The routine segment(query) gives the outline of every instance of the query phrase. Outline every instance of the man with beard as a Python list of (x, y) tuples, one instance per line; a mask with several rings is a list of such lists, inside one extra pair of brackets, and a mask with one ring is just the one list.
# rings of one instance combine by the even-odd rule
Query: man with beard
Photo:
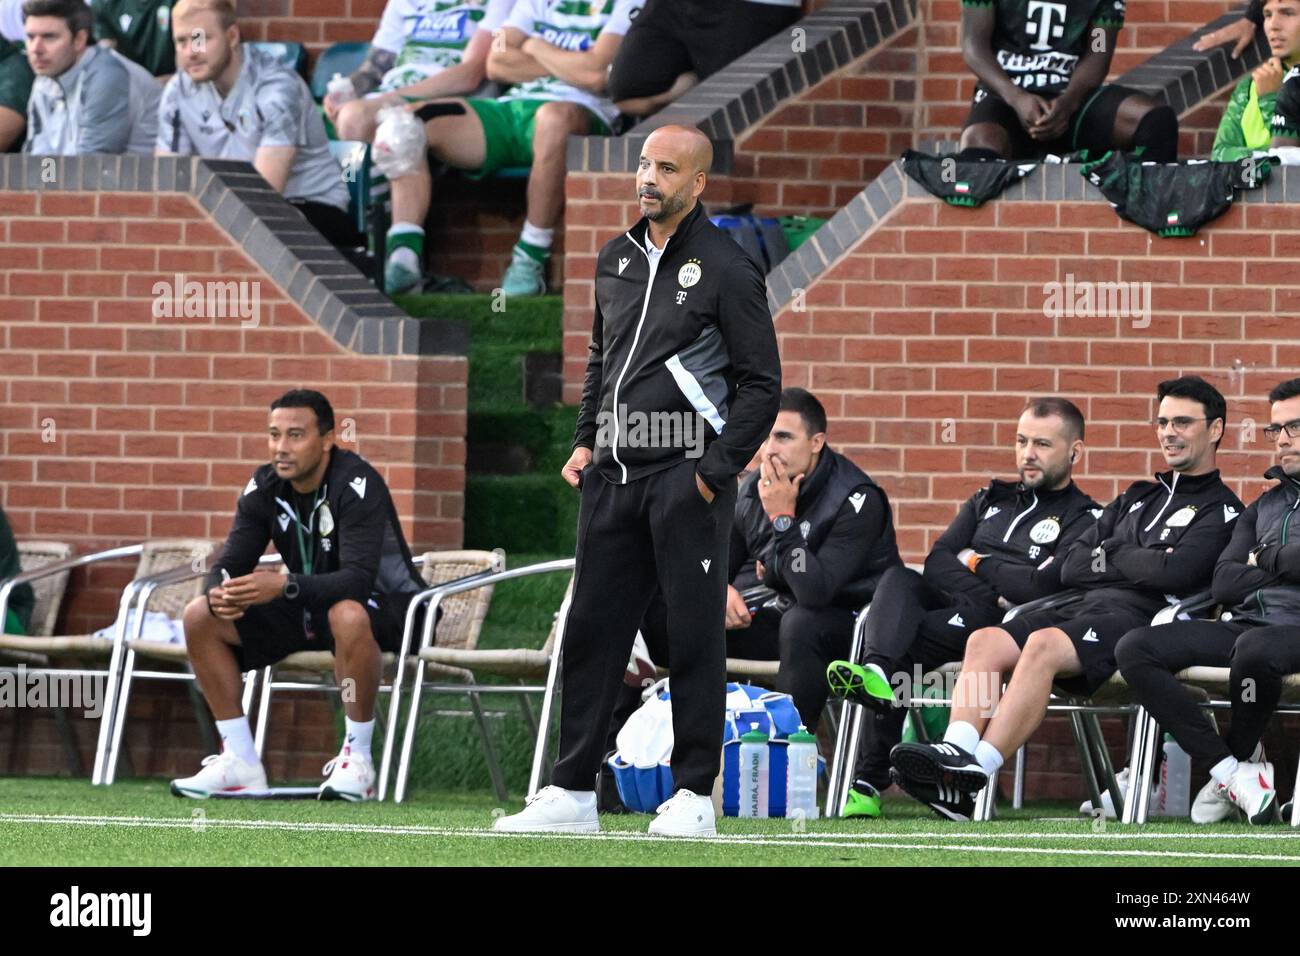
[[(895, 688), (908, 698), (919, 675), (961, 657), (972, 632), (1000, 621), (1006, 609), (1060, 589), (1060, 563), (1055, 557), (1095, 523), (1101, 508), (1072, 482), (1072, 469), (1083, 453), (1085, 421), (1077, 406), (1062, 397), (1031, 399), (1018, 421), (1016, 437), (1017, 483), (994, 479), (970, 498), (929, 553), (923, 574), (904, 567), (889, 568), (879, 580), (866, 621), (864, 650), (860, 661), (832, 661), (826, 672), (832, 693), (873, 710), (876, 718), (865, 722), (851, 789), (843, 811), (845, 817), (879, 817), (881, 812), (880, 792), (890, 785), (889, 751), (899, 741), (905, 714)], [(937, 792), (916, 794), (939, 814), (953, 819), (970, 815), (959, 801), (947, 801)]]
[[(650, 133), (641, 151), (636, 184), (643, 219), (603, 247), (598, 257), (592, 342), (572, 454), (561, 474), (581, 495), (574, 586), (564, 633), (560, 743), (552, 784), (531, 797), (523, 812), (496, 820), (495, 829), (510, 832), (598, 832), (595, 786), (611, 717), (635, 636), (657, 589), (664, 596), (671, 663), (674, 792), (649, 827), (651, 834), (670, 836), (713, 835), (716, 820), (710, 795), (718, 773), (725, 708), (725, 620), (730, 535), (737, 493), (736, 477), (754, 456), (776, 419), (780, 397), (780, 362), (761, 269), (729, 236), (711, 223), (699, 201), (712, 159), (712, 144), (698, 129), (669, 125)], [(645, 429), (645, 420), (678, 427)]]
[(358, 237), (348, 213), (348, 194), (340, 168), (330, 152), (323, 122), (304, 81), (271, 54), (243, 45), (232, 0), (181, 0), (172, 11), (172, 29), (176, 47), (176, 74), (168, 81), (161, 98), (156, 155), (180, 154), (247, 161), (328, 240), (339, 246), (354, 246)]
[[(1115, 650), (1120, 669), (1139, 701), (1193, 758), (1209, 766), (1211, 778), (1198, 794), (1190, 812), (1193, 823), (1214, 823), (1241, 814), (1253, 825), (1273, 821), (1277, 806), (1272, 764), (1264, 761), (1259, 741), (1280, 697), (1283, 676), (1300, 671), (1300, 546), (1289, 537), (1300, 500), (1300, 382), (1299, 378), (1282, 382), (1270, 392), (1271, 423), (1262, 430), (1276, 445), (1277, 464), (1264, 475), (1279, 482), (1247, 507), (1215, 569), (1212, 588), (1214, 599), (1226, 608), (1218, 621), (1178, 621), (1157, 627), (1142, 627), (1126, 634)], [(1221, 737), (1201, 707), (1173, 675), (1190, 666), (1230, 667), (1231, 724), (1225, 739)]]
[[(971, 635), (954, 693), (951, 722), (940, 744), (899, 743), (890, 754), (896, 781), (911, 793), (937, 787), (965, 802), (988, 785), (1006, 758), (1026, 742), (1043, 719), (1054, 682), (1068, 693), (1089, 697), (1116, 672), (1115, 646), (1132, 629), (1148, 624), (1155, 612), (1209, 585), (1216, 560), (1227, 543), (1243, 504), (1221, 480), (1215, 456), (1226, 426), (1226, 402), (1218, 390), (1197, 376), (1162, 381), (1157, 390), (1158, 409), (1154, 424), (1161, 450), (1170, 470), (1133, 484), (1107, 507), (1097, 522), (1064, 553), (1060, 572), (1062, 584), (1088, 592), (1074, 605), (1023, 614), (998, 626), (982, 628)], [(1005, 673), (1012, 673), (1005, 694), (1000, 693)]]

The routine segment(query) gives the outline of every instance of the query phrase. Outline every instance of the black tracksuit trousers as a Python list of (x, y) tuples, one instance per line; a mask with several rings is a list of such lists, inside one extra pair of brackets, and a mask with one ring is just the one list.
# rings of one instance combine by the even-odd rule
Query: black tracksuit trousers
[[(1128, 632), (1117, 645), (1116, 658), (1125, 681), (1131, 686), (1137, 699), (1192, 757), (1214, 764), (1229, 756), (1248, 761), (1261, 738), (1281, 696), (1283, 677), (1300, 671), (1300, 626), (1254, 626), (1245, 623), (1213, 621), (1180, 621), (1162, 625), (1141, 627)], [(1219, 735), (1203, 709), (1174, 675), (1191, 666), (1230, 667), (1231, 726), (1225, 739)]]
[(657, 588), (662, 591), (667, 610), (674, 740), (672, 765), (675, 787), (709, 795), (719, 770), (725, 712), (726, 676), (725, 610), (729, 543), (737, 490), (731, 482), (708, 503), (696, 488), (695, 461), (688, 459), (627, 484), (614, 484), (589, 468), (582, 483), (574, 587), (563, 638), (560, 743), (552, 783), (570, 790), (592, 791), (604, 753), (610, 720), (635, 637)]
[[(918, 571), (900, 566), (887, 569), (875, 589), (866, 622), (864, 648), (859, 663), (878, 664), (899, 692), (894, 676), (901, 672), (911, 676), (918, 664), (922, 674), (947, 662), (962, 660), (967, 639), (974, 630), (999, 623), (1004, 612), (993, 605), (954, 605), (950, 597), (926, 581)], [(853, 777), (881, 790), (890, 786), (889, 752), (900, 740), (907, 709), (896, 706), (885, 713), (865, 713)], [(912, 682), (909, 678), (903, 691), (910, 694)]]

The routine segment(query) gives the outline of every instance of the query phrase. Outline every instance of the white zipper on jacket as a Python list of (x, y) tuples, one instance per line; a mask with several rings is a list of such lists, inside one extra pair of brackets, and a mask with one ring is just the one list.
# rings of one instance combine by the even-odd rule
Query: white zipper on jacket
[(618, 394), (621, 383), (631, 363), (648, 310), (648, 304), (659, 262), (671, 237), (665, 240), (665, 244), (658, 257), (651, 257), (643, 245), (637, 242), (628, 232), (624, 235), (638, 248), (647, 261), (649, 269), (649, 277), (640, 317), (633, 338), (626, 361), (615, 383), (613, 395), (613, 404), (614, 432), (611, 450), (614, 459), (621, 469), (622, 483), (627, 483), (627, 467), (619, 458), (617, 450), (619, 439), (619, 417)]
[[(1178, 472), (1174, 472), (1172, 485), (1165, 485), (1169, 493), (1169, 495), (1161, 509), (1147, 526), (1143, 530), (1144, 532), (1150, 530), (1158, 521), (1171, 502), (1174, 495), (1179, 474)], [(1163, 486), (1164, 484), (1163, 479), (1158, 479)]]
[(1015, 517), (1004, 536), (1004, 543), (1008, 542), (1011, 536), (1021, 519), (1034, 510), (1038, 504), (1036, 493), (1031, 491), (1033, 500), (1029, 507)]

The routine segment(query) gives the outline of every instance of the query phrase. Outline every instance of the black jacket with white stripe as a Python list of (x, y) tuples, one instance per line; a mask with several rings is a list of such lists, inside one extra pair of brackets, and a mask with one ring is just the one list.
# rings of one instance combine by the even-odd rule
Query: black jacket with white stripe
[(374, 596), (415, 593), (425, 587), (415, 569), (388, 488), (379, 473), (360, 455), (334, 446), (319, 490), (308, 496), (298, 495), (288, 480), (279, 477), (271, 463), (259, 467), (242, 492), (232, 528), (208, 578), (208, 588), (221, 584), (223, 568), (232, 578), (252, 573), (270, 541), (281, 556), (288, 571), (298, 575), (299, 592), (295, 602), (312, 608), (326, 608), (347, 598), (364, 604)]
[(1222, 481), (1218, 469), (1202, 475), (1188, 476), (1172, 471), (1157, 474), (1154, 481), (1137, 481), (1107, 506), (1097, 523), (1065, 553), (1060, 574), (1064, 585), (1090, 590), (1083, 603), (1087, 608), (1105, 610), (1131, 609), (1152, 613), (1168, 603), (1209, 587), (1217, 560), (1231, 538), (1233, 523), (1244, 509), (1242, 502)]
[[(1022, 483), (993, 479), (966, 502), (950, 525), (934, 544), (925, 562), (924, 577), (960, 603), (995, 606), (1000, 596), (1015, 606), (1060, 590), (1060, 554), (1094, 524), (1102, 508), (1073, 482), (1056, 491), (1027, 489)], [(984, 556), (973, 572), (956, 556), (967, 547)]]
[(656, 263), (644, 245), (649, 222), (645, 218), (603, 247), (597, 259), (592, 340), (574, 446), (593, 449), (593, 467), (613, 483), (625, 483), (696, 457), (698, 476), (716, 493), (744, 469), (768, 434), (779, 408), (780, 359), (762, 271), (729, 235), (711, 224), (702, 205), (697, 203), (666, 243)]

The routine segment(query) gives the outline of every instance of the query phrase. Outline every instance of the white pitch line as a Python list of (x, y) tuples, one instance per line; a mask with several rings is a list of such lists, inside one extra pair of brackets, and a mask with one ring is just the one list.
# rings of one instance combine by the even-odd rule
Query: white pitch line
[[(563, 839), (622, 842), (665, 842), (663, 838), (640, 833), (604, 832), (589, 834), (513, 834), (484, 829), (412, 825), (344, 824), (321, 822), (124, 817), (22, 814), (0, 814), (0, 822), (162, 829), (189, 829), (201, 832), (204, 828), (383, 835), (408, 835), (508, 839), (517, 838), (550, 840)], [(674, 843), (684, 842), (709, 844), (788, 847), (811, 846), (845, 849), (920, 850), (1116, 857), (1185, 858), (1232, 861), (1300, 862), (1300, 855), (1178, 851), (985, 846), (947, 843), (936, 844), (879, 842), (880, 833), (860, 839), (808, 833), (768, 836), (758, 834), (674, 839)], [(924, 836), (915, 833), (891, 835), (901, 839), (920, 839)], [(1278, 838), (1283, 835), (1246, 835), (1258, 838)], [(974, 834), (952, 834), (947, 836), (970, 838)], [(1060, 838), (1061, 834), (1041, 834), (1045, 837)], [(998, 834), (978, 834), (993, 840)]]

